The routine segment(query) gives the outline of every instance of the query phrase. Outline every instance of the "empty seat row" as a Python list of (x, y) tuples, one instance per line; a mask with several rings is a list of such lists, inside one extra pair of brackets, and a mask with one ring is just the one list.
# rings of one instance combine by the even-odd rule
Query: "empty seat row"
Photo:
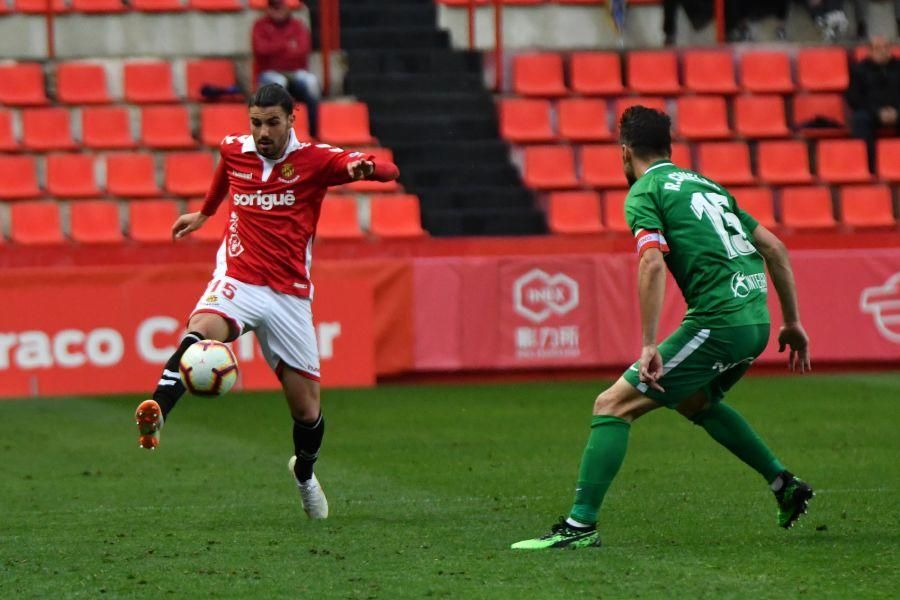
[[(695, 49), (682, 51), (680, 63), (678, 54), (675, 50), (630, 51), (625, 55), (624, 82), (620, 54), (613, 52), (574, 52), (569, 56), (567, 78), (562, 55), (551, 51), (516, 55), (513, 60), (513, 92), (524, 96), (557, 97), (575, 93), (585, 95), (620, 95), (626, 89), (638, 94), (659, 95), (677, 95), (685, 92), (719, 94), (733, 94), (741, 90), (753, 93), (792, 93), (796, 88), (812, 92), (843, 91), (849, 83), (848, 55), (845, 49), (836, 47), (799, 48), (796, 58), (796, 86), (792, 73), (791, 56), (784, 51), (749, 51), (738, 56), (740, 80), (736, 77), (735, 56), (730, 49)], [(683, 74), (679, 78), (679, 64)]]
[[(264, 10), (267, 5), (266, 0), (132, 0), (121, 0), (53, 0), (52, 4), (54, 13), (78, 12), (91, 14), (106, 13), (120, 13), (132, 10), (140, 12), (180, 12), (188, 10), (215, 12), (225, 12), (238, 11), (246, 9)], [(45, 14), (48, 9), (48, 0), (11, 0), (10, 5), (6, 6), (6, 0), (0, 0), (0, 13), (9, 12), (28, 14)], [(287, 4), (295, 8), (299, 6), (299, 0), (288, 0)]]
[[(50, 88), (56, 90), (56, 100), (66, 104), (104, 104), (112, 101), (107, 80), (106, 67), (99, 63), (75, 61), (60, 63), (51, 74), (56, 82)], [(176, 93), (171, 62), (158, 60), (137, 60), (124, 63), (122, 74), (124, 99), (131, 103), (160, 103), (177, 102), (181, 100)], [(45, 71), (40, 63), (13, 63), (0, 66), (0, 103), (19, 106), (42, 105), (49, 103), (45, 83)], [(186, 97), (191, 100), (202, 100), (201, 90), (205, 84), (223, 87), (235, 86), (237, 82), (234, 61), (227, 59), (197, 59), (186, 61), (185, 68)]]
[[(826, 183), (863, 183), (873, 181), (873, 176), (868, 170), (865, 144), (858, 139), (821, 140), (816, 145), (816, 177), (810, 169), (809, 148), (805, 142), (792, 140), (760, 142), (756, 150), (755, 171), (752, 167), (750, 147), (740, 142), (711, 142), (698, 145), (695, 166), (685, 145), (673, 144), (673, 162), (687, 168), (695, 167), (699, 172), (724, 185), (746, 185), (759, 181), (779, 185), (795, 185), (811, 183), (816, 179)], [(626, 183), (622, 170), (620, 145), (614, 144), (597, 144), (580, 146), (580, 176), (576, 167), (576, 152), (574, 147), (566, 145), (533, 145), (524, 148), (524, 180), (528, 186), (540, 190), (569, 189), (585, 186), (598, 188), (625, 187)], [(900, 181), (900, 139), (887, 139), (878, 141), (877, 172), (879, 178), (886, 181)]]
[[(14, 112), (0, 107), (0, 151), (26, 150), (39, 152), (74, 149), (82, 146), (95, 149), (129, 149), (140, 145), (156, 149), (192, 148), (199, 145), (193, 133), (197, 131), (200, 143), (212, 147), (218, 146), (225, 135), (249, 132), (249, 119), (246, 104), (205, 104), (199, 106), (199, 118), (196, 127), (192, 124), (191, 112), (186, 105), (151, 105), (141, 107), (139, 133), (136, 139), (132, 132), (132, 113), (128, 108), (120, 106), (91, 106), (80, 109), (79, 136), (73, 135), (71, 110), (59, 107), (24, 108), (18, 111), (21, 140), (15, 135)], [(354, 102), (323, 102), (320, 107), (320, 139), (332, 144), (354, 146), (375, 143), (370, 131), (368, 110), (365, 104)], [(295, 107), (295, 130), (299, 139), (310, 139), (306, 105), (297, 103)]]
[[(116, 197), (137, 198), (158, 196), (166, 192), (174, 196), (187, 197), (205, 194), (212, 178), (214, 167), (214, 156), (210, 151), (168, 152), (162, 158), (162, 187), (157, 179), (157, 162), (153, 154), (124, 152), (107, 154), (101, 161), (94, 154), (82, 153), (48, 154), (44, 161), (45, 184), (41, 187), (38, 175), (38, 163), (34, 156), (0, 156), (0, 181), (5, 182), (0, 188), (0, 200), (14, 200), (36, 198), (44, 195), (42, 187), (50, 196), (64, 198), (88, 198), (105, 195)], [(345, 185), (348, 190), (360, 192), (393, 192), (400, 189), (397, 181), (381, 182), (364, 180)], [(374, 156), (376, 161), (393, 161), (392, 153), (386, 148), (371, 148), (362, 150)]]
[[(75, 242), (90, 244), (113, 244), (125, 242), (125, 234), (129, 239), (139, 242), (162, 243), (171, 241), (171, 228), (179, 213), (178, 202), (162, 199), (129, 201), (124, 216), (119, 203), (105, 200), (89, 200), (68, 204), (69, 237)], [(31, 201), (14, 204), (9, 209), (9, 237), (12, 242), (28, 245), (64, 243), (65, 239), (60, 211), (61, 203), (50, 201)], [(370, 212), (368, 231), (379, 237), (407, 238), (426, 236), (421, 226), (418, 198), (413, 195), (402, 194), (373, 197), (369, 202)], [(356, 198), (349, 196), (329, 195), (323, 205), (317, 236), (324, 239), (349, 239), (362, 238), (364, 234), (358, 218)], [(215, 242), (221, 240), (227, 220), (227, 211), (219, 210), (202, 228), (192, 234), (193, 239)], [(186, 209), (190, 212), (201, 210), (203, 200), (195, 199), (187, 202)], [(128, 225), (123, 232), (123, 215)]]
[[(691, 96), (679, 97), (674, 104), (675, 111), (667, 111), (666, 101), (658, 97), (639, 98), (635, 97), (620, 98), (615, 101), (614, 112), (616, 125), (627, 107), (639, 104), (674, 114), (674, 134), (687, 140), (726, 139), (738, 136), (751, 139), (789, 137), (792, 131), (788, 126), (784, 99), (777, 95), (738, 95), (733, 101), (733, 129), (729, 124), (727, 100), (720, 96)], [(560, 139), (574, 141), (605, 141), (613, 138), (606, 100), (593, 98), (563, 98), (554, 103), (546, 99), (530, 98), (505, 98), (499, 104), (500, 127), (502, 136), (515, 143), (527, 143), (553, 141)], [(792, 97), (792, 127), (810, 136), (846, 134), (843, 100), (839, 94), (801, 94)], [(830, 127), (813, 128), (808, 126), (816, 121), (830, 123)]]
[[(775, 206), (772, 189), (761, 187), (736, 188), (732, 191), (740, 207), (755, 217), (764, 227), (771, 228), (782, 226), (799, 229), (826, 229), (836, 227), (839, 223), (856, 228), (889, 228), (897, 226), (891, 189), (884, 185), (853, 185), (840, 188), (838, 196), (838, 221), (835, 216), (831, 193), (828, 188), (819, 186), (784, 187), (780, 192), (780, 222), (775, 219)], [(624, 215), (624, 201), (626, 192), (621, 190), (609, 190), (601, 194), (591, 191), (553, 192), (548, 200), (548, 222), (552, 231), (565, 234), (594, 233), (604, 231), (629, 232)]]

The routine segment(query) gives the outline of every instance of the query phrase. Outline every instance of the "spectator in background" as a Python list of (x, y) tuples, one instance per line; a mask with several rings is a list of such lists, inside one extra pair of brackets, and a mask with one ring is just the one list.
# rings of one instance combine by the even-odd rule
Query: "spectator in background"
[(254, 59), (254, 74), (257, 86), (273, 83), (280, 85), (288, 90), (294, 98), (305, 104), (308, 110), (310, 135), (317, 138), (318, 108), (321, 93), (317, 79), (308, 69), (308, 59), (311, 48), (311, 33), (305, 23), (292, 16), (286, 0), (268, 0), (267, 14), (254, 23), (252, 33), (252, 48)]
[(897, 133), (900, 121), (900, 61), (893, 57), (888, 40), (883, 36), (872, 36), (870, 44), (871, 53), (869, 57), (859, 62), (851, 71), (850, 84), (844, 96), (851, 110), (851, 125), (852, 135), (865, 141), (867, 145), (870, 169), (874, 171), (875, 161), (875, 135), (878, 128), (891, 128)]

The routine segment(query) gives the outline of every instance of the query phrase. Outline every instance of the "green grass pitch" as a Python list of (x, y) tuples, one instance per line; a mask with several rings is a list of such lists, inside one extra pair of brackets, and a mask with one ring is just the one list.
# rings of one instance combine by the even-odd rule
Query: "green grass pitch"
[(691, 424), (671, 411), (658, 410), (633, 426), (629, 454), (600, 516), (604, 548), (574, 551), (514, 552), (509, 543), (544, 532), (570, 505), (593, 398), (604, 382), (461, 386), (387, 386), (365, 391), (327, 391), (324, 396), (328, 432), (317, 471), (331, 503), (331, 517), (325, 522), (308, 522), (285, 464), (291, 453), (290, 418), (278, 394), (233, 394), (220, 400), (184, 398), (164, 431), (158, 452), (139, 451), (131, 416), (139, 397), (81, 398), (0, 402), (0, 598), (119, 597), (374, 598), (655, 598), (858, 598), (895, 597), (898, 592), (900, 374), (748, 378), (731, 393), (729, 401), (749, 419), (785, 463), (818, 489), (809, 514), (790, 532), (775, 527), (775, 504), (763, 481)]

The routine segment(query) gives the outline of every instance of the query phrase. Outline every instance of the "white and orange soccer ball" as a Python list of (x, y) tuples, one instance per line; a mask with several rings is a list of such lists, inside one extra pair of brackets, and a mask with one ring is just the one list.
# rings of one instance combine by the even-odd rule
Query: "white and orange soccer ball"
[(218, 396), (223, 395), (229, 391), (237, 380), (238, 372), (238, 367), (236, 359), (230, 348), (224, 343), (213, 340), (205, 340), (192, 344), (183, 355), (180, 361), (180, 375), (185, 386), (193, 395), (208, 396)]

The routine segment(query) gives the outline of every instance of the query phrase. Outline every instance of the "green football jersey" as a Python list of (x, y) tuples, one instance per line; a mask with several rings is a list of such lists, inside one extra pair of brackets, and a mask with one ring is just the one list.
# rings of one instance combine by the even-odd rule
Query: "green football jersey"
[(688, 307), (684, 323), (714, 328), (770, 323), (766, 302), (767, 284), (764, 261), (756, 249), (752, 233), (759, 223), (754, 218), (740, 209), (731, 194), (720, 185), (694, 172), (682, 169), (667, 160), (654, 162), (631, 188), (625, 200), (625, 220), (641, 244), (643, 231), (658, 231), (668, 267), (681, 290)]

